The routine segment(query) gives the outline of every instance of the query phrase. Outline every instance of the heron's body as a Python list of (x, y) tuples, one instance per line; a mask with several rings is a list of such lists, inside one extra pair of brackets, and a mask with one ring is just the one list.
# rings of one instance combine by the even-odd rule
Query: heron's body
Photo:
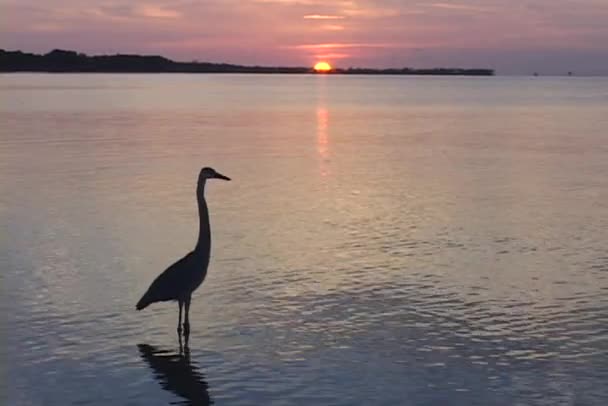
[(208, 210), (204, 195), (206, 180), (212, 178), (217, 178), (227, 180), (231, 180), (209, 168), (203, 168), (199, 177), (197, 192), (197, 198), (199, 213), (199, 236), (195, 249), (169, 267), (156, 278), (136, 305), (136, 310), (141, 310), (153, 303), (167, 301), (177, 301), (179, 305), (178, 331), (181, 331), (182, 306), (185, 306), (184, 333), (189, 334), (189, 310), (192, 293), (201, 285), (206, 276), (209, 263), (211, 246), (211, 237)]
[(172, 301), (185, 301), (202, 283), (206, 276), (209, 257), (204, 258), (204, 254), (193, 251), (170, 266), (156, 278), (147, 291), (138, 303), (136, 309), (140, 310), (155, 302)]

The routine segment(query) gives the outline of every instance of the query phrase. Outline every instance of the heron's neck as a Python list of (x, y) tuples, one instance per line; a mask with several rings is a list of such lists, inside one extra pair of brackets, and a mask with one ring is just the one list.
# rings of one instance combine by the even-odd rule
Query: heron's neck
[(199, 214), (199, 234), (197, 244), (195, 250), (204, 252), (209, 251), (211, 242), (209, 215), (207, 206), (204, 195), (205, 182), (204, 180), (198, 185), (197, 192), (197, 198)]

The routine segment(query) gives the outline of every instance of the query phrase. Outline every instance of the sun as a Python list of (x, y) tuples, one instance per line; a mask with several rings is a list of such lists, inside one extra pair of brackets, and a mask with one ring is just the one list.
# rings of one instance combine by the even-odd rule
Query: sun
[(313, 70), (314, 69), (315, 72), (324, 73), (326, 73), (332, 70), (332, 68), (330, 64), (326, 62), (322, 61), (315, 63)]

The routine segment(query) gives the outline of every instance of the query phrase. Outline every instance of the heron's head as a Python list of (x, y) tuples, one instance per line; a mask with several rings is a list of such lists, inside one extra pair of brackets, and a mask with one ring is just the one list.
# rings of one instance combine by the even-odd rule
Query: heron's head
[(208, 179), (220, 179), (228, 181), (232, 180), (228, 177), (219, 173), (212, 168), (208, 167), (203, 167), (200, 172), (198, 182), (199, 180), (199, 184), (204, 182)]

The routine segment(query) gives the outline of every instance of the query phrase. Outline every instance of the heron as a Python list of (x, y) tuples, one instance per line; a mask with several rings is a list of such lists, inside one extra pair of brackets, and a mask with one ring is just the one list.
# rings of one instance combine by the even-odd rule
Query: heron
[(199, 216), (199, 231), (198, 240), (194, 250), (170, 266), (156, 278), (136, 305), (136, 310), (142, 310), (152, 303), (168, 301), (177, 301), (179, 309), (177, 332), (181, 335), (182, 329), (182, 307), (185, 311), (183, 330), (184, 335), (188, 336), (190, 331), (189, 314), (192, 293), (202, 284), (206, 276), (210, 258), (211, 242), (211, 235), (208, 210), (204, 195), (206, 180), (211, 179), (218, 179), (229, 181), (229, 177), (221, 174), (209, 167), (203, 167), (199, 174), (196, 193), (197, 197)]

